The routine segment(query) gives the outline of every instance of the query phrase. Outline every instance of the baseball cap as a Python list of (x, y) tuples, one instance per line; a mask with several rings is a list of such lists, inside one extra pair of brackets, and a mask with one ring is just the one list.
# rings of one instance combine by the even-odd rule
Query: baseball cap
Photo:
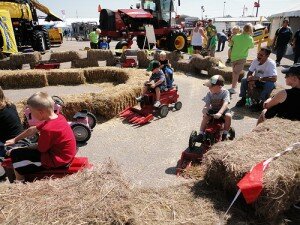
[(213, 85), (217, 85), (224, 86), (224, 82), (225, 82), (224, 78), (220, 75), (216, 75), (212, 76), (205, 84), (204, 82), (204, 86), (211, 87)]
[(300, 63), (297, 63), (289, 67), (282, 70), (282, 73), (287, 74), (292, 74), (298, 76), (300, 76)]
[(151, 61), (147, 69), (148, 73), (149, 71), (153, 71), (155, 69), (160, 67), (160, 65), (159, 61), (155, 60), (154, 60), (152, 61)]

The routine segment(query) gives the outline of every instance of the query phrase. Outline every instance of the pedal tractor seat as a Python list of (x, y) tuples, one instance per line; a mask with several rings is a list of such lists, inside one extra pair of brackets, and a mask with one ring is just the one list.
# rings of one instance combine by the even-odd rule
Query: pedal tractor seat
[[(86, 157), (75, 157), (68, 167), (63, 168), (51, 169), (38, 172), (31, 174), (29, 174), (25, 175), (25, 180), (29, 182), (34, 182), (32, 181), (37, 180), (49, 177), (54, 178), (61, 178), (67, 175), (73, 174), (84, 169), (88, 169), (92, 168), (93, 165), (89, 163), (88, 158)], [(8, 178), (11, 183), (15, 180), (14, 172), (12, 163), (11, 158), (6, 158), (2, 163), (2, 165), (5, 170), (6, 174)]]

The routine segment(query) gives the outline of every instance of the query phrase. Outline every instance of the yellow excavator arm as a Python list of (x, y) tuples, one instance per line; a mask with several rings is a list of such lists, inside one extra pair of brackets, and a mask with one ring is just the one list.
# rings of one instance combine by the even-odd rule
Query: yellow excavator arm
[(48, 21), (62, 21), (62, 19), (61, 19), (53, 13), (50, 10), (50, 9), (36, 0), (31, 0), (32, 5), (37, 9), (42, 12), (46, 14), (47, 16), (45, 20)]

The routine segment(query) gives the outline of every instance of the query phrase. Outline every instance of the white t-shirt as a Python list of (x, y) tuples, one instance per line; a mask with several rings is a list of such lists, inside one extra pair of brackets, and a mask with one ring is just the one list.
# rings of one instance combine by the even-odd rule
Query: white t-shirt
[(250, 66), (249, 71), (254, 73), (254, 76), (259, 77), (268, 77), (277, 76), (276, 64), (274, 60), (270, 59), (266, 59), (268, 60), (264, 63), (265, 64), (259, 65), (259, 61), (256, 59), (254, 59)]

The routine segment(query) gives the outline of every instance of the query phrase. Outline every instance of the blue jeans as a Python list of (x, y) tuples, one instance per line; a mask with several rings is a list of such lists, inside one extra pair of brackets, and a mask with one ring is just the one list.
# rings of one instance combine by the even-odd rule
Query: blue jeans
[[(256, 87), (262, 87), (263, 89), (260, 95), (260, 99), (259, 100), (263, 101), (263, 102), (268, 99), (272, 91), (275, 87), (275, 83), (270, 81), (265, 82), (261, 82), (257, 81), (255, 83)], [(240, 95), (238, 96), (246, 98), (248, 87), (248, 83), (247, 78), (243, 78), (241, 81)]]

